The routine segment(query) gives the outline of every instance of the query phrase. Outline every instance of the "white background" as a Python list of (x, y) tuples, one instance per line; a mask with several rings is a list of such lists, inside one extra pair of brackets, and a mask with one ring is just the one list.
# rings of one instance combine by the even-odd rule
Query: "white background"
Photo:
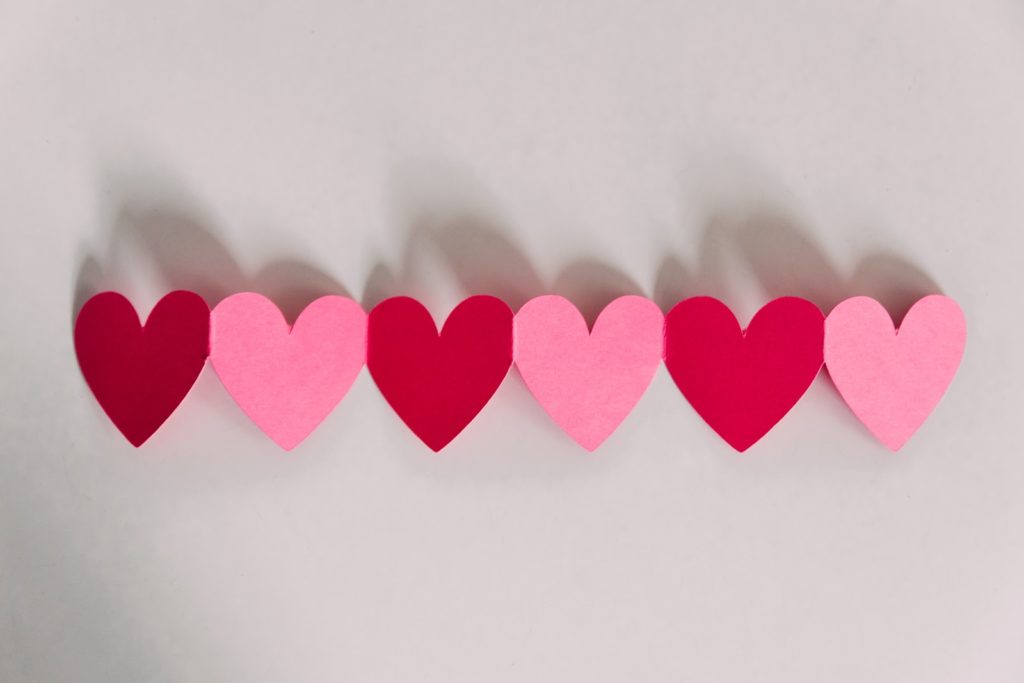
[[(4, 322), (0, 351), (0, 681), (403, 681), (1016, 682), (1024, 680), (1024, 460), (1021, 451), (1021, 258), (1024, 211), (1024, 8), (1018, 0), (816, 3), (709, 0), (682, 2), (453, 1), (401, 2), (0, 0), (0, 313)], [(245, 418), (208, 368), (181, 407), (144, 447), (135, 451), (106, 420), (78, 373), (71, 342), (71, 318), (85, 297), (107, 287), (125, 292), (145, 312), (169, 288), (195, 288), (213, 304), (227, 293), (254, 288), (271, 296), (292, 316), (318, 294), (347, 292), (367, 306), (396, 292), (417, 296), (440, 318), (468, 293), (497, 293), (514, 306), (543, 291), (569, 295), (590, 315), (619, 293), (642, 292), (666, 308), (684, 295), (723, 297), (744, 321), (774, 295), (806, 295), (825, 309), (851, 294), (875, 295), (898, 317), (922, 293), (941, 292), (958, 299), (969, 319), (968, 349), (959, 373), (933, 417), (899, 454), (888, 453), (854, 418), (823, 375), (775, 430), (744, 455), (735, 454), (692, 411), (662, 368), (634, 412), (602, 448), (589, 455), (558, 430), (513, 373), (471, 427), (436, 456), (400, 423), (363, 371), (347, 398), (303, 445), (287, 456)]]

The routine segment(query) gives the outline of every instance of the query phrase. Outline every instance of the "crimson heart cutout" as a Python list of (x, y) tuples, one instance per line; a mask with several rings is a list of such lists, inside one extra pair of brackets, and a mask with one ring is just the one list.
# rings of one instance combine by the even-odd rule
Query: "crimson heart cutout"
[(409, 428), (434, 451), (439, 451), (464, 429), (490, 399), (508, 372), (512, 361), (512, 311), (502, 300), (483, 295), (466, 298), (452, 311), (439, 334), (430, 313), (417, 300), (407, 297), (393, 297), (378, 304), (368, 315), (367, 366), (381, 393)]
[(203, 367), (208, 354), (210, 310), (205, 301), (193, 292), (179, 290), (167, 294), (153, 308), (144, 326), (131, 303), (118, 292), (106, 292), (95, 295), (86, 302), (77, 316), (74, 328), (74, 344), (81, 371), (88, 385), (111, 420), (130, 442), (137, 447), (146, 441), (174, 411), (193, 385)]
[(722, 438), (741, 453), (765, 435), (792, 407), (806, 391), (823, 364), (824, 315), (812, 302), (796, 297), (774, 299), (759, 310), (746, 330), (742, 330), (734, 315), (722, 302), (710, 297), (695, 297), (680, 302), (666, 315), (665, 364), (676, 385), (698, 413)]

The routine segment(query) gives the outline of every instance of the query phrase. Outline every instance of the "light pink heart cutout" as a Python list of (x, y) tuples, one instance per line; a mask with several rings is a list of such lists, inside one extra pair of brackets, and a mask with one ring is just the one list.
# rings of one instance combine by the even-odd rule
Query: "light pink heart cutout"
[(211, 311), (210, 360), (225, 388), (250, 419), (283, 449), (291, 450), (307, 437), (323, 420), (346, 394), (364, 364), (366, 356), (367, 316), (359, 304), (342, 296), (324, 296), (310, 303), (291, 327), (273, 302), (257, 293), (239, 293), (224, 299)]
[(939, 402), (959, 366), (966, 340), (966, 324), (963, 313), (955, 301), (945, 296), (931, 295), (918, 300), (906, 315), (897, 332), (888, 313), (876, 300), (861, 296), (848, 299), (838, 304), (826, 318), (824, 361), (832, 380), (845, 401), (856, 415), (881, 442), (894, 451), (899, 450), (921, 425)]
[(577, 308), (562, 296), (548, 295), (535, 298), (525, 303), (514, 318), (514, 360), (527, 386), (555, 422), (584, 448), (593, 451), (619, 426), (647, 389), (662, 358), (664, 317), (659, 308), (650, 300), (637, 296), (624, 296), (613, 301), (601, 312), (591, 332)]

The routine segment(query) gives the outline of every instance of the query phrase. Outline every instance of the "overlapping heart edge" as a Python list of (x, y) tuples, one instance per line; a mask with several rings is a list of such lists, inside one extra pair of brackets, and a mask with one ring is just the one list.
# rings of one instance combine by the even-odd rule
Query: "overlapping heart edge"
[[(967, 337), (961, 308), (950, 298), (933, 294), (918, 301), (897, 327), (877, 302), (864, 296), (847, 299), (826, 317), (809, 300), (786, 296), (766, 304), (744, 329), (723, 303), (708, 296), (683, 300), (663, 318), (660, 361), (664, 361), (678, 388), (712, 429), (740, 453), (759, 441), (795, 405), (823, 366), (828, 369), (842, 397), (870, 431), (894, 452), (900, 449), (938, 403), (958, 367)], [(362, 328), (338, 330), (347, 340), (347, 369), (309, 417), (295, 399), (303, 389), (323, 393), (315, 372), (306, 372), (301, 386), (288, 388), (290, 417), (259, 418), (275, 408), (270, 390), (261, 411), (253, 409), (252, 383), (243, 391), (233, 387), (234, 381), (218, 371), (225, 386), (249, 417), (286, 451), (298, 445), (342, 398), (365, 363), (382, 393), (409, 428), (432, 449), (439, 452), (469, 424), (493, 395), (511, 366), (516, 365), (536, 397), (559, 425), (587, 450), (594, 450), (632, 410), (653, 375), (649, 360), (631, 359), (638, 367), (615, 368), (634, 393), (595, 424), (584, 415), (566, 417), (566, 392), (554, 397), (533, 387), (523, 350), (519, 315), (494, 296), (471, 296), (458, 305), (439, 333), (429, 312), (415, 298), (397, 297), (380, 302), (367, 316), (350, 298), (325, 296), (309, 305), (340, 302), (349, 312), (345, 323)], [(154, 308), (144, 325), (127, 299), (115, 291), (96, 294), (81, 308), (74, 325), (75, 349), (85, 380), (110, 419), (135, 447), (142, 445), (168, 419), (187, 394), (209, 358), (217, 369), (219, 308), (246, 297), (264, 308), (274, 305), (256, 293), (237, 294), (210, 310), (196, 293), (179, 290), (166, 295)], [(864, 356), (862, 335), (870, 334), (873, 352), (900, 344), (899, 353), (928, 357), (930, 364)], [(576, 396), (616, 390), (599, 382), (579, 385), (581, 375), (600, 376), (601, 367), (576, 367)], [(560, 296), (537, 297), (521, 309), (553, 308), (577, 310)], [(640, 307), (655, 307), (642, 297), (621, 297), (605, 309)], [(651, 325), (634, 325), (628, 315), (618, 334), (651, 334)], [(278, 333), (291, 336), (294, 327), (268, 316)], [(429, 393), (431, 383), (444, 378), (443, 401)], [(773, 372), (782, 374), (786, 391), (773, 391)], [(619, 339), (609, 343), (621, 351), (634, 339)], [(409, 337), (418, 337), (419, 349), (402, 347)], [(275, 376), (271, 385), (286, 386), (290, 378)], [(759, 390), (735, 400), (737, 394), (753, 386)], [(899, 334), (912, 321), (914, 334)], [(592, 409), (596, 398), (580, 403)], [(303, 363), (317, 369), (317, 358)], [(709, 328), (720, 337), (707, 338)]]

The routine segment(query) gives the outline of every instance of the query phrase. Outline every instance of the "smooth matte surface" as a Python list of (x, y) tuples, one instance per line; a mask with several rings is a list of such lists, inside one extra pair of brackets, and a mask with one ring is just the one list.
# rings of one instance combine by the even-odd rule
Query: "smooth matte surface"
[(898, 451), (926, 420), (945, 393), (961, 362), (966, 340), (966, 324), (963, 312), (953, 299), (939, 295), (928, 295), (914, 304), (896, 328), (887, 311), (875, 300), (865, 297), (853, 297), (840, 303), (831, 311), (825, 324), (825, 362), (829, 377), (851, 410), (878, 439), (892, 450)]
[(73, 334), (75, 355), (82, 378), (111, 421), (134, 447), (142, 445), (173, 413), (190, 391), (204, 367), (209, 353), (210, 311), (204, 300), (194, 293), (179, 290), (168, 293), (150, 311), (138, 312), (121, 293), (110, 291), (102, 292), (90, 298), (76, 315)]
[[(1017, 0), (816, 3), (719, 0), (656, 2), (411, 2), (8, 0), (0, 12), (0, 315), (0, 681), (610, 681), (1017, 683), (1024, 678), (1024, 461), (1020, 446), (1024, 191), (1024, 11)], [(87, 292), (121, 289), (145, 310), (174, 287), (195, 288), (213, 304), (232, 292), (255, 290), (273, 297), (290, 320), (317, 295), (348, 293), (365, 306), (400, 292), (422, 298), (439, 321), (468, 293), (499, 294), (514, 306), (549, 291), (573, 299), (590, 322), (615, 295), (652, 295), (664, 311), (682, 297), (704, 293), (727, 301), (742, 321), (777, 295), (804, 295), (826, 310), (855, 293), (878, 297), (898, 318), (919, 295), (939, 291), (957, 300), (967, 315), (968, 343), (962, 367), (933, 415), (897, 455), (886, 450), (851, 414), (824, 375), (766, 438), (739, 456), (706, 426), (660, 369), (638, 406), (596, 453), (586, 453), (551, 421), (512, 371), (481, 415), (439, 455), (404, 428), (363, 371), (338, 409), (294, 451), (286, 455), (240, 412), (212, 372), (205, 372), (172, 419), (137, 451), (111, 425), (81, 379), (72, 350), (71, 319)]]
[(607, 439), (635, 407), (646, 391), (662, 361), (665, 335), (664, 315), (652, 300), (634, 295), (620, 297), (606, 305), (590, 328), (572, 301), (557, 295), (544, 295), (530, 300), (515, 314), (513, 351), (515, 368), (537, 401), (560, 427), (586, 450), (592, 451)]
[(218, 303), (211, 313), (209, 362), (225, 389), (254, 424), (285, 450), (291, 450), (304, 440), (339, 404), (365, 365), (367, 342), (367, 315), (358, 303), (346, 297), (328, 295), (311, 302), (294, 321), (287, 321), (273, 302), (260, 294), (247, 292), (234, 294)]
[(468, 427), (486, 406), (507, 376), (513, 359), (513, 313), (506, 303), (491, 295), (474, 295), (460, 302), (442, 322), (435, 321), (430, 311), (419, 301), (408, 296), (392, 297), (376, 305), (368, 315), (366, 365), (381, 395), (410, 430), (434, 451), (440, 451)]
[(744, 452), (766, 436), (798, 403), (819, 375), (823, 364), (824, 317), (815, 304), (800, 297), (780, 297), (767, 303), (748, 321), (740, 322), (726, 304), (712, 297), (699, 296), (685, 299), (672, 308), (665, 316), (665, 367), (682, 394), (708, 425), (737, 451)]

